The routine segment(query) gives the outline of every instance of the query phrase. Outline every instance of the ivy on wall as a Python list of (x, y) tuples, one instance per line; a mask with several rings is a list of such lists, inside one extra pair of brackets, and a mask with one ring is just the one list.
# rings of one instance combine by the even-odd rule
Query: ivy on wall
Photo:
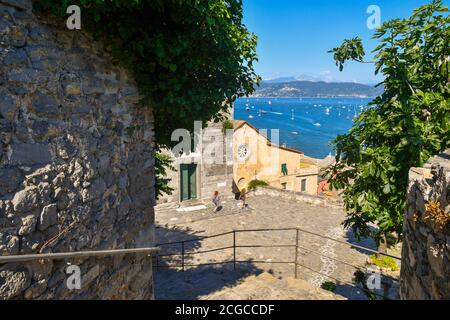
[(171, 146), (170, 136), (173, 129), (184, 128), (192, 131), (194, 120), (200, 120), (204, 123), (210, 120), (222, 120), (220, 111), (225, 111), (237, 97), (245, 96), (253, 93), (255, 83), (259, 83), (260, 79), (254, 71), (254, 64), (257, 60), (256, 49), (257, 39), (243, 24), (242, 0), (69, 0), (40, 0), (35, 3), (35, 10), (63, 17), (68, 5), (79, 5), (82, 13), (82, 30), (88, 31), (96, 38), (102, 41), (117, 63), (133, 72), (142, 96), (141, 107), (149, 107), (154, 111), (156, 139), (159, 147)]

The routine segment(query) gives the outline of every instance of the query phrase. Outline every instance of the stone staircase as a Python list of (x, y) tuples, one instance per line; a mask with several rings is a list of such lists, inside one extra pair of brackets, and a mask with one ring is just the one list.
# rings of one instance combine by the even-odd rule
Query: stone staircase
[(279, 279), (268, 273), (263, 273), (247, 277), (243, 281), (236, 285), (208, 295), (200, 297), (201, 300), (347, 300), (344, 297), (322, 289), (313, 286), (307, 282), (299, 279), (289, 278)]

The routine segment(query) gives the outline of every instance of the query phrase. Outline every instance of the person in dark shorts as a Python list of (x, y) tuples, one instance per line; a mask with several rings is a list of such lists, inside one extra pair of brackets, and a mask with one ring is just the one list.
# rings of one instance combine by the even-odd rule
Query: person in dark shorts
[(214, 211), (215, 212), (219, 211), (221, 208), (221, 199), (218, 191), (215, 191), (212, 198), (212, 201), (214, 205), (215, 206)]

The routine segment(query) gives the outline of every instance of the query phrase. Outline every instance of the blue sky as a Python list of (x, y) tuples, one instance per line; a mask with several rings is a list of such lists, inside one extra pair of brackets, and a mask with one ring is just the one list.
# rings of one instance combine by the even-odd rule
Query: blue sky
[[(372, 65), (351, 63), (340, 74), (332, 59), (332, 55), (326, 52), (339, 45), (344, 38), (359, 36), (363, 38), (367, 53), (376, 47), (376, 42), (370, 39), (373, 33), (367, 26), (366, 22), (370, 15), (366, 12), (369, 5), (376, 5), (381, 8), (381, 22), (394, 18), (409, 17), (413, 9), (428, 3), (432, 0), (296, 0), (244, 0), (244, 21), (248, 28), (259, 37), (258, 49), (259, 61), (257, 65), (257, 72), (265, 79), (281, 77), (307, 75), (324, 81), (352, 81), (364, 83), (373, 83), (381, 78), (375, 78)], [(448, 5), (449, 1), (443, 2)]]

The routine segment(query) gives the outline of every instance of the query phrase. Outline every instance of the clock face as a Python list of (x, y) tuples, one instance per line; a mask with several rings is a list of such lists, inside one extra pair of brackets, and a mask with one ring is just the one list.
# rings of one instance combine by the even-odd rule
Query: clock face
[(247, 159), (249, 157), (250, 151), (249, 146), (246, 144), (242, 144), (238, 146), (237, 153), (238, 159), (242, 161)]

